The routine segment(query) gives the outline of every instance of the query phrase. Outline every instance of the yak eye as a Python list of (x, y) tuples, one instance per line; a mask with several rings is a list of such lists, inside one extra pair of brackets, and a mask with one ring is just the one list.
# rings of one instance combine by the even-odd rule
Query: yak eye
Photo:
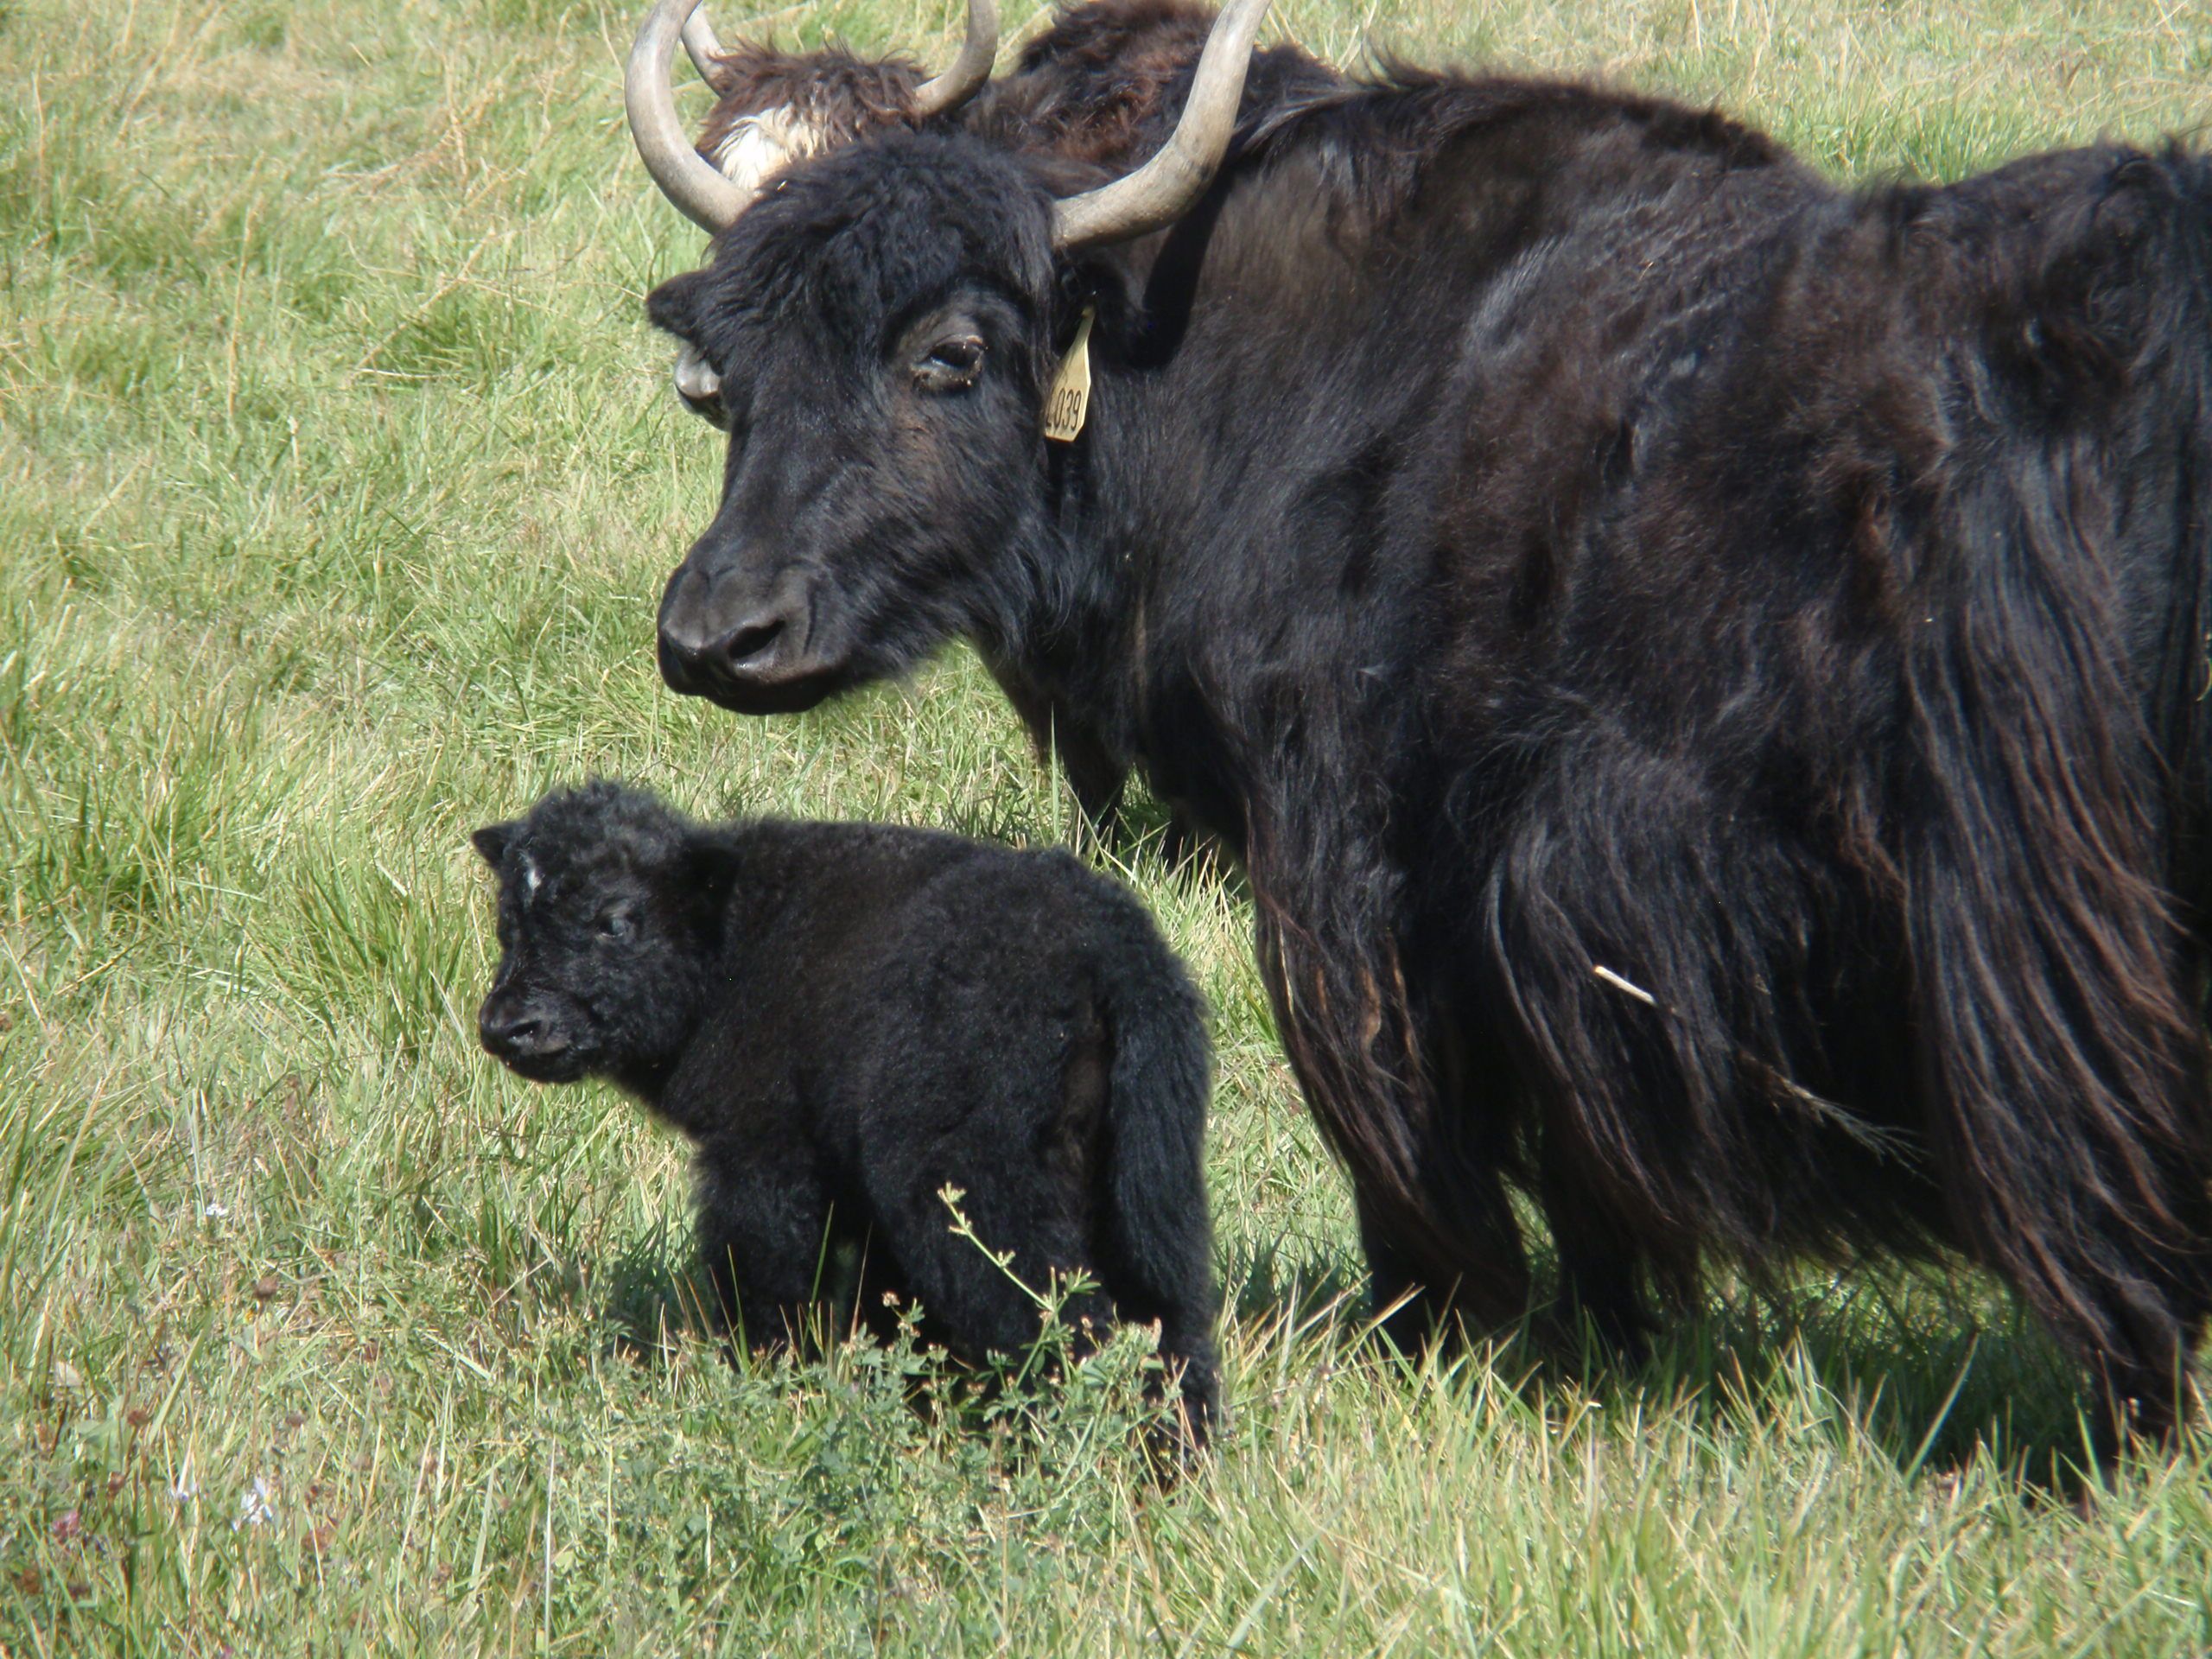
[(621, 939), (629, 937), (635, 930), (635, 914), (628, 906), (619, 906), (602, 912), (597, 919), (596, 930), (601, 937), (610, 939)]
[(980, 374), (986, 353), (985, 341), (974, 334), (959, 334), (941, 339), (931, 346), (925, 359), (916, 366), (916, 379), (926, 391), (947, 391), (959, 390), (973, 385)]

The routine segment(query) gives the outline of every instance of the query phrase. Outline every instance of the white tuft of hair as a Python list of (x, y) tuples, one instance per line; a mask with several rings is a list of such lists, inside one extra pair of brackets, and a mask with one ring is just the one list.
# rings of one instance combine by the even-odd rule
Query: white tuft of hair
[(785, 105), (768, 109), (735, 121), (709, 158), (724, 176), (742, 188), (758, 191), (772, 175), (791, 163), (812, 155), (824, 147), (825, 135), (818, 125)]
[[(720, 172), (740, 187), (758, 193), (782, 168), (826, 149), (826, 135), (821, 127), (783, 105), (735, 120), (709, 157)], [(719, 377), (696, 348), (686, 345), (673, 369), (676, 389), (688, 404), (715, 397), (719, 388)]]

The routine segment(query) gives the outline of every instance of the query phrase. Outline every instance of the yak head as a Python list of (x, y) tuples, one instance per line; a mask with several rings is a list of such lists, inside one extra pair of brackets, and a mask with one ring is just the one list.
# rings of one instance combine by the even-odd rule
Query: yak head
[(963, 137), (899, 136), (837, 152), (793, 169), (718, 241), (711, 266), (666, 283), (648, 298), (648, 315), (709, 367), (714, 387), (690, 405), (728, 435), (721, 507), (667, 584), (659, 612), (659, 657), (669, 685), (752, 714), (807, 708), (842, 687), (903, 671), (944, 639), (984, 625), (1001, 581), (995, 566), (1034, 490), (1043, 396), (1058, 327), (1049, 193), (1020, 165)]
[[(970, 0), (964, 41), (954, 65), (944, 73), (925, 80), (918, 67), (904, 59), (865, 60), (836, 46), (794, 54), (752, 40), (725, 48), (696, 0), (691, 7), (657, 9), (641, 33), (632, 60), (631, 117), (640, 147), (650, 158), (670, 143), (673, 105), (655, 96), (654, 83), (665, 78), (669, 30), (676, 28), (700, 75), (717, 94), (696, 149), (728, 184), (698, 194), (698, 175), (673, 200), (702, 225), (718, 228), (733, 204), (751, 197), (793, 162), (849, 143), (874, 131), (905, 130), (956, 114), (988, 80), (999, 36), (995, 0)], [(712, 370), (687, 346), (677, 361), (673, 380), (678, 395), (693, 406), (712, 396)]]
[(480, 1038), (488, 1052), (519, 1074), (537, 1081), (563, 1082), (594, 1074), (645, 1090), (671, 1065), (688, 1041), (715, 974), (731, 855), (716, 838), (642, 793), (601, 783), (549, 796), (523, 818), (477, 830), (473, 844), (499, 875), (498, 933), (502, 959), (479, 1013)]
[(741, 191), (683, 143), (648, 144), (654, 123), (672, 130), (666, 61), (692, 0), (660, 0), (631, 59), (632, 123), (656, 180), (683, 211), (717, 231), (710, 264), (661, 286), (647, 300), (650, 320), (683, 341), (687, 405), (729, 435), (721, 505), (667, 585), (658, 616), (659, 664), (670, 687), (756, 715), (804, 709), (846, 687), (902, 671), (944, 639), (1005, 628), (1024, 582), (1016, 563), (1022, 527), (1041, 512), (1045, 401), (1072, 324), (1070, 297), (1086, 251), (1168, 226), (1203, 194), (1227, 148), (1263, 0), (1233, 0), (1208, 40), (1178, 128), (1154, 159), (1122, 179), (1058, 200), (1033, 164), (961, 133), (890, 132), (790, 163), (760, 192)]

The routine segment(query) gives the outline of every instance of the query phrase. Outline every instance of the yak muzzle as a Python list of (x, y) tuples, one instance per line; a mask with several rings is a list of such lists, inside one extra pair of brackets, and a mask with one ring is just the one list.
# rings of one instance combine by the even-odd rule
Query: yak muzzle
[(684, 565), (670, 579), (659, 612), (658, 658), (664, 683), (680, 695), (702, 696), (736, 712), (752, 714), (792, 712), (813, 707), (838, 687), (837, 664), (824, 661), (814, 649), (812, 612), (804, 577), (794, 571), (762, 588), (727, 575), (716, 579)]

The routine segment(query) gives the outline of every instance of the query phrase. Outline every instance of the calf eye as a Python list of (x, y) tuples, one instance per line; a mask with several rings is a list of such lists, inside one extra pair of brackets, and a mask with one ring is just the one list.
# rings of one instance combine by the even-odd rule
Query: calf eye
[(632, 934), (635, 930), (634, 913), (627, 908), (617, 908), (602, 912), (597, 919), (596, 931), (601, 937), (610, 939), (623, 939)]
[(925, 356), (915, 365), (915, 378), (924, 390), (935, 392), (958, 391), (974, 385), (981, 373), (986, 353), (986, 343), (975, 334), (959, 334), (941, 339), (930, 346)]

